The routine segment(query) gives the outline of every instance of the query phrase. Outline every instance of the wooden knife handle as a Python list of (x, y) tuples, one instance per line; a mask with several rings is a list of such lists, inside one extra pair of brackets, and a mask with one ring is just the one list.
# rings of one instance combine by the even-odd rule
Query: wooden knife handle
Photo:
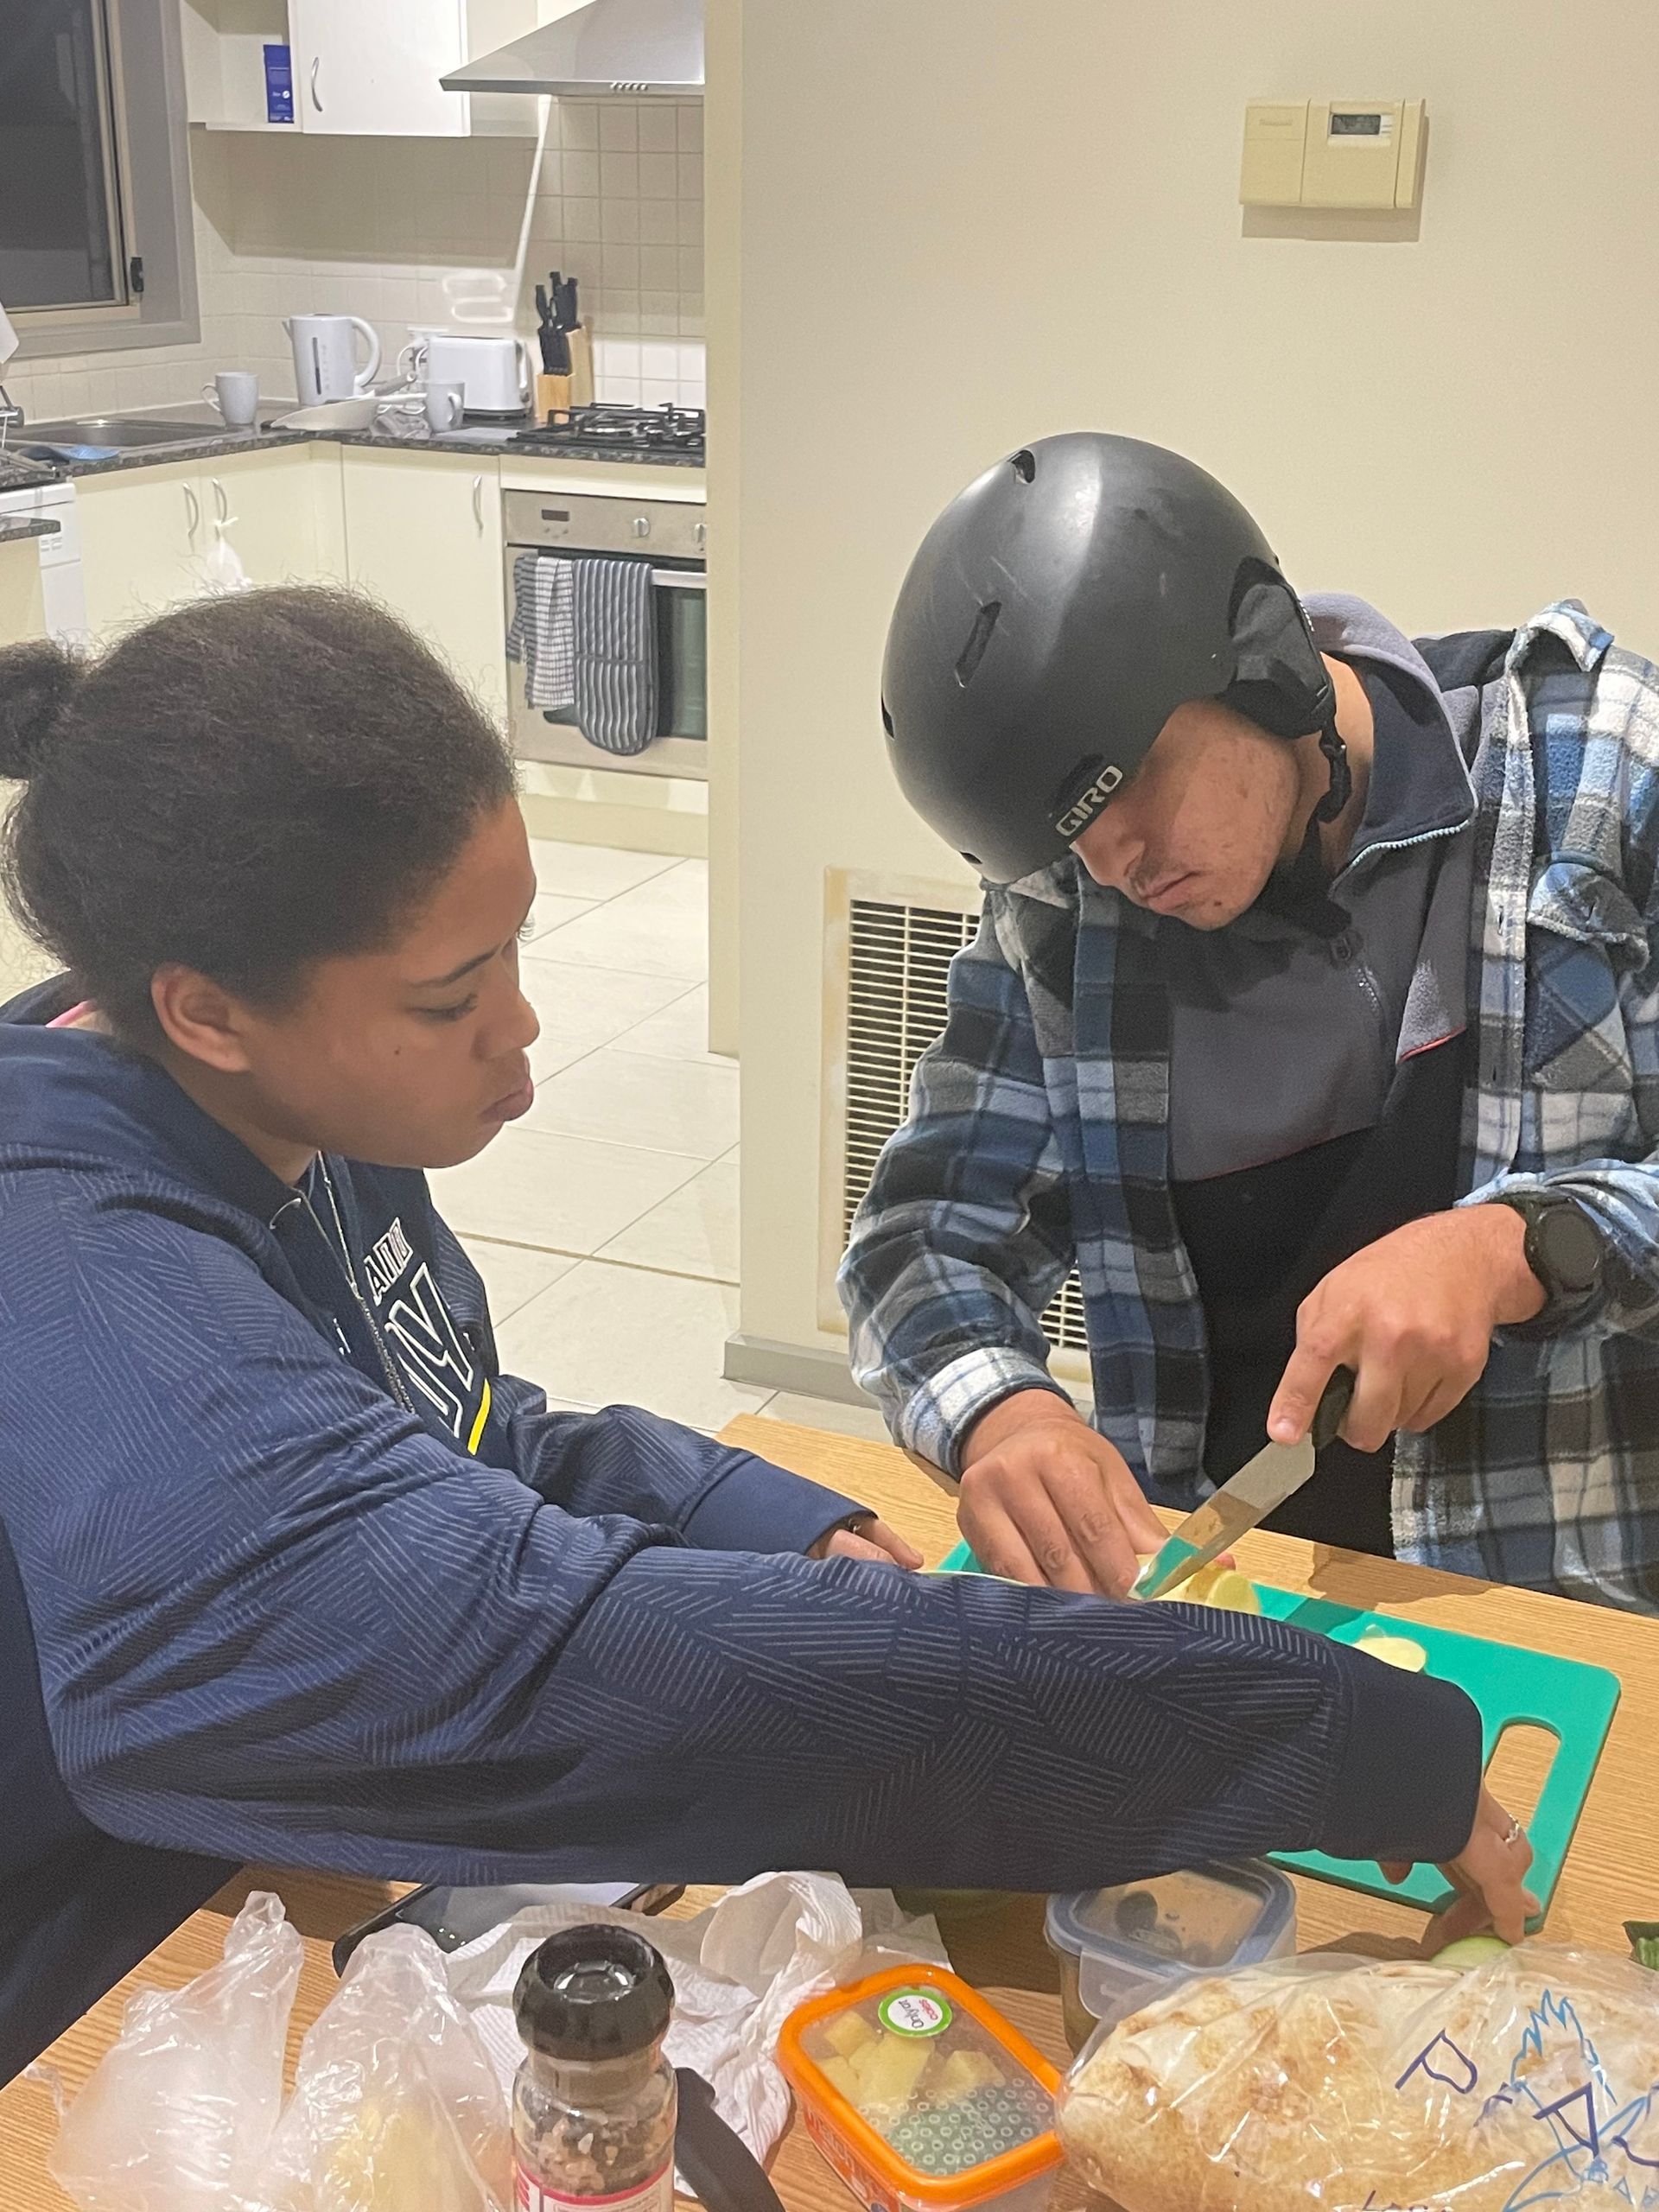
[(1357, 1380), (1354, 1371), (1344, 1365), (1335, 1370), (1326, 1385), (1308, 1430), (1316, 1454), (1334, 1440), (1349, 1406)]

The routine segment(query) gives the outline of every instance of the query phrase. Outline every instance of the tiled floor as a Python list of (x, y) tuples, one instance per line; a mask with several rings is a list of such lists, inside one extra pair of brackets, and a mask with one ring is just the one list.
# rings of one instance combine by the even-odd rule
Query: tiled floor
[(543, 1028), (531, 1055), (537, 1103), (472, 1163), (433, 1176), (435, 1200), (480, 1268), (487, 1286), (504, 1367), (538, 1382), (558, 1407), (632, 1402), (709, 1431), (744, 1411), (874, 1438), (886, 1433), (874, 1412), (731, 1384), (721, 1376), (724, 1341), (738, 1321), (738, 1080), (736, 1062), (707, 1051), (707, 868), (702, 861), (534, 841), (540, 895), (520, 970)]

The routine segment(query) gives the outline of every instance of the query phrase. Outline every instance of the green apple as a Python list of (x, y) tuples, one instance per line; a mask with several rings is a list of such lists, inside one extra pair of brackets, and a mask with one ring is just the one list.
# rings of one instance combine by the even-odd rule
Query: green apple
[(1484, 1934), (1466, 1937), (1448, 1946), (1436, 1955), (1433, 1963), (1463, 1969), (1478, 1966), (1507, 1954), (1511, 1947), (1494, 1935)]

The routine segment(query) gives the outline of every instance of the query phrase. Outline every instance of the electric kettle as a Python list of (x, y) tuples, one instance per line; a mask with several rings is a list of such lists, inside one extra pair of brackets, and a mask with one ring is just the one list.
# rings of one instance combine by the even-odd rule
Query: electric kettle
[[(359, 317), (341, 314), (296, 315), (283, 323), (293, 343), (297, 398), (301, 407), (366, 395), (380, 366), (381, 349), (378, 334), (368, 322)], [(359, 333), (366, 343), (370, 358), (359, 371), (355, 363), (354, 338)]]

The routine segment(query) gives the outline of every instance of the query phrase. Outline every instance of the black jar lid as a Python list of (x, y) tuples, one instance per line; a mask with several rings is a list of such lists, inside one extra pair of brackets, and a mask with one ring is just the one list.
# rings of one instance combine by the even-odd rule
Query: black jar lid
[(529, 2049), (545, 2056), (578, 2061), (620, 2056), (645, 2049), (663, 2037), (671, 2019), (674, 1991), (666, 1966), (656, 1948), (632, 1930), (609, 1924), (583, 1924), (552, 1935), (526, 1960), (515, 1989), (514, 2009), (518, 2032)]

